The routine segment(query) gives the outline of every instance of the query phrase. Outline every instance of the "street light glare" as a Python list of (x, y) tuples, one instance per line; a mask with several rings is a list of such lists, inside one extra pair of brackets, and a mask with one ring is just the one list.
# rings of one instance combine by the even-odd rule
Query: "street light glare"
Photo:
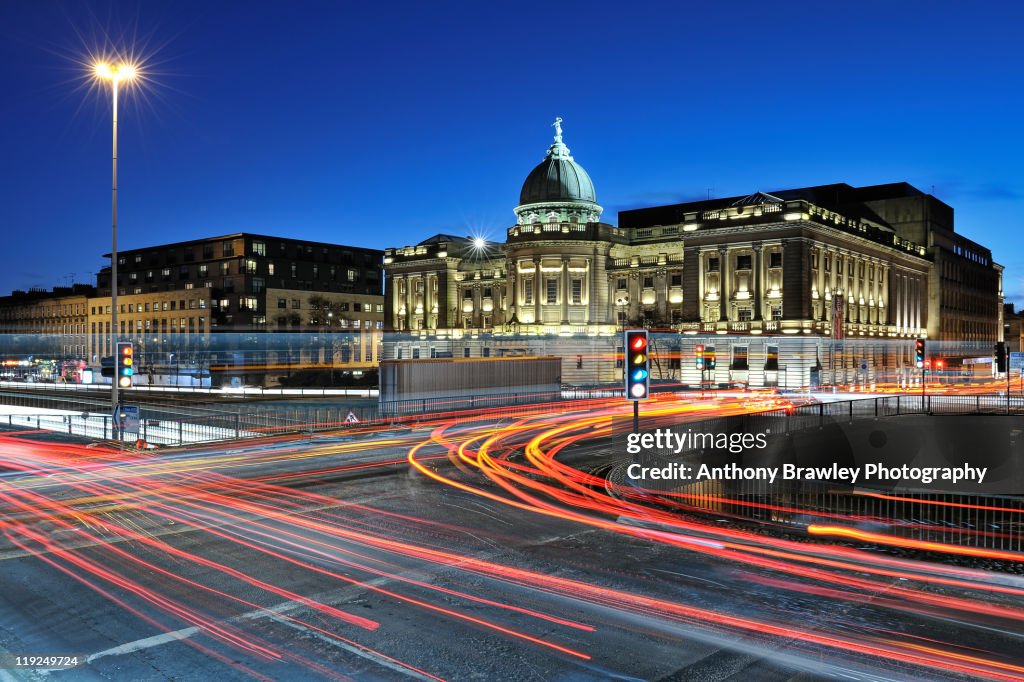
[(94, 65), (94, 74), (99, 78), (112, 81), (123, 81), (130, 80), (136, 77), (137, 73), (137, 69), (134, 65), (128, 64), (121, 64), (114, 67), (105, 62), (99, 62)]
[(485, 239), (481, 237), (475, 237), (472, 241), (473, 247), (478, 250), (482, 250), (486, 247), (487, 243)]

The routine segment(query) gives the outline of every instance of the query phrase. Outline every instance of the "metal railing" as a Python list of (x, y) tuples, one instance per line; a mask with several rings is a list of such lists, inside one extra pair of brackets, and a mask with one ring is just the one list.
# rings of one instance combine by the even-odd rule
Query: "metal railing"
[[(644, 494), (668, 504), (700, 512), (802, 529), (811, 525), (834, 526), (883, 534), (900, 538), (1024, 553), (1024, 489), (1017, 495), (960, 494), (953, 492), (899, 492), (850, 488), (826, 482), (803, 481), (796, 483), (751, 480), (747, 481), (704, 481), (686, 484), (670, 481), (650, 481), (643, 484)], [(855, 422), (911, 415), (1024, 415), (1024, 397), (1000, 395), (897, 395), (827, 403), (817, 403), (686, 423), (687, 428), (704, 433), (759, 433), (771, 428), (772, 436), (822, 430)], [(614, 468), (609, 480), (621, 490), (634, 491), (640, 485), (625, 475), (625, 463)], [(684, 459), (690, 465), (703, 455), (691, 449), (672, 458), (646, 457), (643, 463), (656, 466)]]

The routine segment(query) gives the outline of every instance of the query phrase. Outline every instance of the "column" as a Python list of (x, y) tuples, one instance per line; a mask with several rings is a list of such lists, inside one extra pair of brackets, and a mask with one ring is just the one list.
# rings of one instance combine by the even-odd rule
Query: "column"
[(518, 269), (518, 263), (516, 259), (510, 259), (506, 265), (507, 289), (510, 289), (509, 294), (509, 312), (506, 316), (506, 321), (510, 321), (514, 318), (517, 322), (519, 320), (518, 311), (518, 288), (519, 284)]
[(762, 321), (762, 311), (763, 307), (762, 294), (763, 261), (761, 257), (762, 245), (759, 241), (753, 244), (753, 259), (752, 266), (754, 274), (754, 289), (753, 296), (754, 300), (753, 313), (753, 321)]
[(561, 323), (566, 326), (569, 321), (568, 313), (569, 291), (569, 273), (568, 269), (569, 263), (569, 258), (563, 257), (561, 261), (561, 285), (560, 289), (561, 301)]
[(424, 323), (424, 328), (428, 329), (431, 328), (430, 323), (431, 308), (430, 291), (430, 279), (425, 273), (423, 276), (423, 283), (424, 291), (423, 295)]
[(720, 316), (719, 321), (723, 322), (728, 321), (728, 280), (727, 276), (728, 268), (728, 260), (727, 256), (728, 252), (726, 247), (721, 247), (718, 249), (719, 259), (719, 284)]
[(541, 257), (533, 257), (534, 269), (533, 287), (534, 303), (534, 324), (541, 324), (542, 319), (541, 308), (541, 291), (542, 287), (541, 266)]

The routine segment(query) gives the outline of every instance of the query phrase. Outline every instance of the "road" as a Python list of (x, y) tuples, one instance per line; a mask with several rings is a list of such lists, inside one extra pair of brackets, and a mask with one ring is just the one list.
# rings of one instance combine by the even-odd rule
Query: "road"
[[(0, 434), (0, 655), (78, 654), (88, 662), (70, 670), (0, 669), (0, 679), (148, 680), (321, 679), (575, 680), (1020, 679), (1024, 676), (1024, 580), (1011, 572), (992, 572), (950, 563), (917, 561), (878, 551), (788, 539), (659, 508), (606, 484), (600, 474), (620, 458), (606, 440), (611, 416), (622, 412), (621, 401), (592, 401), (574, 410), (427, 422), (389, 431), (377, 429), (134, 454), (73, 443), (47, 444), (10, 434)], [(777, 398), (652, 403), (652, 410), (684, 418), (765, 408)]]

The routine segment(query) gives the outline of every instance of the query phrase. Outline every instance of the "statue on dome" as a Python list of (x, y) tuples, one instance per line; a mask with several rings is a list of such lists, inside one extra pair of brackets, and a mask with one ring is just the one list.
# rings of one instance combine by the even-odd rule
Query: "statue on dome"
[(552, 126), (555, 128), (555, 139), (560, 141), (562, 136), (562, 130), (561, 123), (563, 119), (557, 116)]

